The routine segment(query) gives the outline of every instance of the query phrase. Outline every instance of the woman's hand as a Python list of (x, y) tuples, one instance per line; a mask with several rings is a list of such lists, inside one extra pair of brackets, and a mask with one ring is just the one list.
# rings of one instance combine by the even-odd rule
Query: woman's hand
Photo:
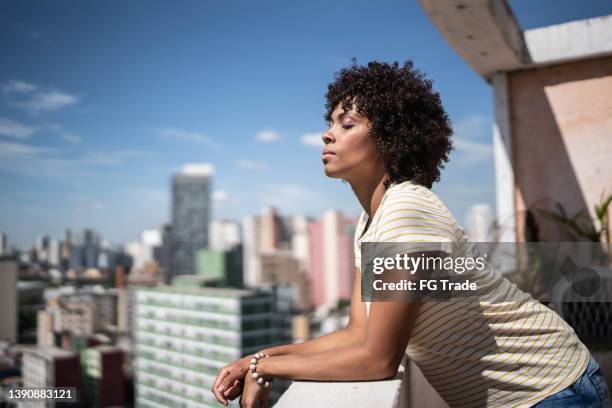
[(244, 379), (244, 388), (239, 405), (243, 408), (256, 408), (259, 400), (259, 408), (269, 408), (269, 399), (272, 383), (267, 387), (258, 384), (257, 380), (253, 378), (249, 371)]
[(243, 385), (243, 380), (248, 372), (250, 363), (252, 356), (248, 355), (225, 366), (220, 370), (213, 384), (212, 391), (218, 401), (224, 405), (228, 405), (228, 400), (233, 400), (241, 394)]

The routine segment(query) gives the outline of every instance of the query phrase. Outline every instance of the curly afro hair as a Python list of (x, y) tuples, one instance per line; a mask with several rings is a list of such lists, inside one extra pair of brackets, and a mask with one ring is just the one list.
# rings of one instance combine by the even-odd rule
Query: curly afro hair
[(413, 67), (413, 62), (409, 59), (400, 67), (398, 61), (391, 64), (373, 61), (364, 66), (358, 66), (353, 57), (351, 68), (344, 68), (335, 74), (333, 82), (329, 84), (326, 96), (326, 108), (325, 119), (329, 124), (334, 109), (341, 103), (344, 111), (352, 110), (355, 103), (357, 112), (368, 119), (372, 125), (368, 136), (375, 138), (377, 149), (390, 179), (385, 182), (385, 190), (390, 185), (408, 180), (429, 188), (440, 179), (440, 171), (448, 160), (448, 155), (453, 148), (451, 140), (452, 131), (450, 121), (442, 105), (439, 94), (432, 90), (432, 82), (424, 77), (423, 73)]

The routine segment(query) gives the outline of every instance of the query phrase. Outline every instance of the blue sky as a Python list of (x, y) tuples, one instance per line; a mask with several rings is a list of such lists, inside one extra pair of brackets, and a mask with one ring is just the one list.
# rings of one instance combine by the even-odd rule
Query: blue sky
[[(259, 212), (267, 205), (275, 205), (282, 214), (303, 213), (317, 218), (326, 208), (338, 208), (355, 217), (361, 210), (348, 184), (324, 177), (319, 147), (307, 142), (326, 127), (323, 120), (324, 92), (334, 73), (356, 57), (360, 64), (370, 60), (401, 61), (409, 58), (433, 80), (453, 121), (457, 146), (435, 190), (461, 223), (469, 206), (479, 202), (494, 205), (494, 172), (491, 151), (492, 90), (445, 42), (415, 1), (281, 2), (215, 1), (53, 2), (3, 1), (0, 6), (0, 210), (0, 230), (8, 234), (10, 243), (28, 247), (43, 232), (60, 238), (66, 228), (93, 227), (115, 244), (137, 239), (142, 230), (169, 221), (170, 175), (186, 163), (212, 163), (215, 167), (213, 186), (215, 200), (214, 217), (239, 218)], [(528, 28), (612, 13), (612, 5), (605, 1), (510, 1), (520, 22)]]

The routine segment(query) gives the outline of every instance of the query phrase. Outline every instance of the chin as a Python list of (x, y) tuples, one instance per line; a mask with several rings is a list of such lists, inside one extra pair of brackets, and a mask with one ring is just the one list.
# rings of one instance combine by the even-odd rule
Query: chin
[(327, 177), (336, 177), (336, 170), (335, 172), (333, 166), (330, 166), (329, 163), (325, 164), (324, 162), (323, 164), (323, 171)]
[(334, 178), (338, 178), (338, 172), (333, 170), (329, 165), (324, 165), (324, 172), (327, 177)]

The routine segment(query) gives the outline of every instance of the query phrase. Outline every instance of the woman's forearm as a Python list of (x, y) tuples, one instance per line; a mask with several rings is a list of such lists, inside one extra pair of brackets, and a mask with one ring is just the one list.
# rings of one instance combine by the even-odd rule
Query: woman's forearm
[(333, 381), (357, 381), (378, 380), (393, 377), (396, 373), (399, 365), (394, 360), (386, 359), (369, 350), (364, 342), (308, 355), (285, 355), (260, 359), (257, 365), (257, 371), (260, 376), (296, 380)]
[(341, 347), (359, 343), (364, 341), (365, 333), (361, 334), (358, 330), (347, 327), (301, 343), (282, 345), (260, 350), (265, 354), (271, 356), (312, 354), (334, 349)]

